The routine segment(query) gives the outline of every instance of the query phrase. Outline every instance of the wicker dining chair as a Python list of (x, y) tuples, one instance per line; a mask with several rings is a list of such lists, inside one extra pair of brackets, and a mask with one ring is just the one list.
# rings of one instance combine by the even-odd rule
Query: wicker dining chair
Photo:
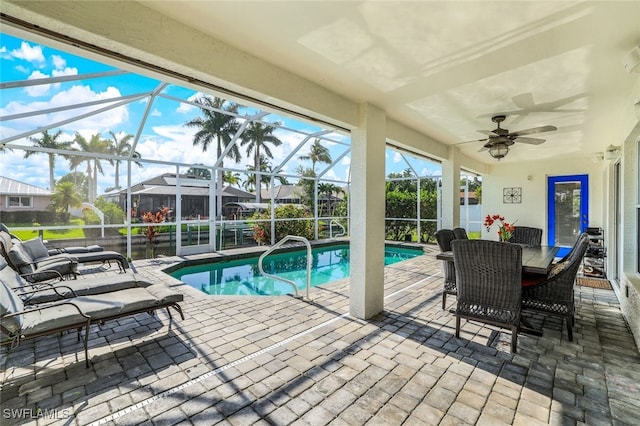
[(559, 317), (566, 322), (569, 342), (573, 340), (573, 328), (575, 321), (574, 315), (575, 311), (574, 284), (578, 270), (589, 243), (589, 236), (584, 232), (578, 239), (573, 249), (566, 260), (555, 265), (547, 277), (535, 282), (523, 282), (522, 297), (522, 309), (526, 311), (540, 312), (550, 315)]
[(542, 229), (538, 228), (529, 227), (523, 226), (515, 226), (511, 237), (509, 240), (510, 243), (516, 243), (531, 247), (536, 247), (541, 245), (542, 235)]
[[(446, 309), (446, 299), (447, 295), (456, 295), (457, 293), (455, 272), (454, 261), (448, 261), (442, 260), (442, 269), (444, 277), (444, 283), (442, 297), (442, 309)], [(453, 231), (449, 229), (441, 229), (436, 232), (436, 240), (441, 251), (442, 252), (451, 251), (451, 243), (455, 238)]]
[(469, 239), (467, 233), (465, 229), (460, 227), (458, 227), (453, 229), (453, 234), (455, 235), (455, 239)]
[(456, 337), (459, 338), (461, 318), (468, 319), (511, 329), (512, 334), (511, 345), (511, 351), (515, 354), (517, 347), (517, 338), (520, 326), (521, 314), (521, 303), (522, 247), (518, 245), (485, 240), (455, 240), (451, 243), (456, 269), (457, 297), (457, 305), (455, 310), (456, 320)]

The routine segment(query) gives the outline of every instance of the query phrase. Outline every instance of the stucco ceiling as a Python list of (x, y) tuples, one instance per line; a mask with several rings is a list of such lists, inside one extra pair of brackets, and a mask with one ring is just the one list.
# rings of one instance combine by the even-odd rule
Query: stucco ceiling
[[(635, 46), (640, 45), (640, 2), (547, 2), (321, 1), (274, 2), (190, 1), (162, 1), (141, 1), (146, 6), (247, 52), (302, 76), (355, 101), (368, 101), (384, 109), (389, 116), (449, 145), (484, 137), (476, 130), (496, 128), (490, 117), (497, 114), (508, 115), (502, 126), (512, 131), (550, 124), (558, 127), (558, 131), (535, 136), (548, 140), (540, 146), (516, 144), (504, 161), (511, 162), (562, 156), (593, 155), (612, 143), (612, 130), (621, 125), (621, 111), (629, 107), (631, 87), (639, 74), (628, 74), (622, 64), (623, 57)], [(477, 142), (458, 145), (464, 153), (485, 162), (496, 162), (485, 152), (478, 152), (482, 144)]]

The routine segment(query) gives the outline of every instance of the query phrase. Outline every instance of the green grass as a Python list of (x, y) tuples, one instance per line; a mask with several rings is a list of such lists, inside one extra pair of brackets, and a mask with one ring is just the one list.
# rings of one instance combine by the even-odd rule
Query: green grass
[[(84, 232), (81, 228), (66, 229), (44, 230), (43, 239), (48, 240), (80, 238), (84, 238), (85, 236)], [(11, 232), (23, 240), (28, 240), (39, 236), (40, 231), (16, 230)], [(83, 226), (85, 222), (81, 219), (71, 219), (68, 224), (56, 224), (52, 226), (68, 225)], [(6, 225), (11, 229), (15, 227), (29, 226), (33, 226), (33, 224), (30, 223), (26, 224), (12, 224)]]

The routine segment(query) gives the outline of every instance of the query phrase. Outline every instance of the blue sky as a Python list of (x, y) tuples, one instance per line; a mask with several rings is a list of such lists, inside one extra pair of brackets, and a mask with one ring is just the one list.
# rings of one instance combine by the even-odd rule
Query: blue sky
[[(162, 82), (143, 76), (130, 73), (123, 75), (23, 87), (2, 90), (0, 98), (0, 116), (2, 116), (142, 93), (155, 90)], [(165, 98), (155, 98), (136, 149), (144, 159), (150, 159), (212, 165), (215, 161), (215, 146), (203, 153), (200, 147), (193, 147), (193, 129), (184, 126), (185, 122), (200, 114), (197, 107)], [(36, 43), (0, 33), (0, 71), (4, 82), (77, 75), (116, 70), (116, 68)], [(149, 100), (148, 97), (105, 112), (54, 128), (50, 132), (62, 130), (63, 134), (59, 140), (72, 140), (76, 131), (88, 139), (97, 132), (107, 139), (111, 130), (120, 138), (126, 134), (136, 135)], [(24, 158), (24, 150), (7, 150), (1, 154), (1, 175), (45, 188), (49, 187), (47, 157), (44, 153)], [(104, 108), (106, 104), (0, 122), (0, 138), (4, 139), (73, 117), (91, 110)], [(274, 157), (270, 162), (274, 166), (280, 164), (306, 135), (279, 128), (275, 133), (283, 142), (282, 147), (273, 149)], [(312, 133), (323, 129), (312, 124), (269, 113), (263, 120), (270, 122), (279, 122), (291, 129)], [(143, 168), (133, 167), (133, 183), (166, 172), (175, 172), (175, 167), (146, 163)], [(347, 155), (325, 175), (330, 179), (347, 181), (351, 155)], [(386, 173), (399, 172), (408, 167), (401, 154), (387, 149)], [(201, 93), (171, 84), (161, 93), (183, 99), (194, 100)], [(439, 174), (440, 166), (405, 155), (417, 171), (425, 175)], [(104, 161), (104, 175), (99, 175), (99, 194), (114, 182), (114, 169)], [(308, 154), (308, 142), (282, 170), (292, 174), (299, 165), (310, 167), (310, 162), (301, 162), (297, 156)], [(59, 178), (70, 172), (68, 161), (58, 155), (55, 165), (55, 179)], [(335, 160), (349, 147), (338, 143), (323, 141)], [(253, 159), (245, 158), (238, 165), (226, 159), (225, 166), (243, 170)], [(335, 133), (328, 136), (331, 140), (349, 142), (349, 137)], [(126, 167), (121, 167), (120, 178), (121, 184), (126, 184)], [(245, 107), (240, 110), (241, 114), (254, 114), (259, 110)], [(32, 145), (24, 138), (9, 143), (21, 145)], [(323, 170), (327, 165), (317, 165), (316, 170)]]

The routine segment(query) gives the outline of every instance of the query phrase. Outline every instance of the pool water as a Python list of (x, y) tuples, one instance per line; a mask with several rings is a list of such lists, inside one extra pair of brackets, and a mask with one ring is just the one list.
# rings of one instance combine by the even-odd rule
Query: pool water
[[(248, 258), (184, 267), (171, 273), (172, 276), (199, 290), (211, 295), (258, 295), (262, 296), (292, 294), (293, 290), (290, 284), (268, 278), (261, 275), (258, 269), (258, 256)], [(348, 277), (350, 268), (348, 245), (335, 245), (312, 249), (311, 285), (316, 286)], [(306, 284), (306, 249), (297, 251), (272, 254), (265, 258), (263, 265), (265, 272), (277, 275), (296, 282), (299, 290), (304, 291)], [(423, 254), (423, 250), (388, 246), (385, 249), (385, 265), (391, 264), (415, 257)]]

